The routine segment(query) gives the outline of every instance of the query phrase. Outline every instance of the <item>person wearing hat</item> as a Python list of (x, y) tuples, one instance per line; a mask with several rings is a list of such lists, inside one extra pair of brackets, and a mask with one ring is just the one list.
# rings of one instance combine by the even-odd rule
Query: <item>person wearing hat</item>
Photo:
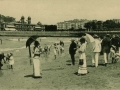
[(93, 37), (94, 37), (93, 48), (92, 61), (92, 65), (96, 67), (98, 67), (98, 62), (99, 56), (101, 49), (101, 42), (98, 35), (95, 34)]
[(103, 39), (101, 44), (102, 46), (102, 51), (104, 56), (105, 66), (107, 66), (109, 53), (110, 53), (111, 43), (110, 35), (108, 34), (107, 33), (104, 39)]
[(70, 65), (75, 65), (75, 57), (77, 46), (74, 39), (71, 39), (71, 43), (69, 47), (69, 53), (71, 57), (72, 61), (72, 64)]
[(42, 51), (41, 50), (39, 47), (40, 43), (37, 41), (34, 42), (33, 53), (33, 77), (36, 78), (41, 78), (41, 70), (40, 67), (41, 69), (40, 60), (40, 55)]

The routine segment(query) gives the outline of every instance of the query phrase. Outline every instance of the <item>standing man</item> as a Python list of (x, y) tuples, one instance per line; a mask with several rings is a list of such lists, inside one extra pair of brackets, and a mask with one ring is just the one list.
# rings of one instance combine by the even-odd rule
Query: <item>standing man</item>
[(101, 42), (98, 35), (95, 34), (93, 37), (94, 37), (93, 48), (92, 61), (93, 66), (98, 67), (98, 63), (99, 59), (98, 61), (99, 57), (99, 56), (101, 49)]
[(72, 61), (72, 65), (75, 65), (75, 57), (77, 46), (74, 39), (72, 39), (71, 42), (69, 49), (69, 53), (71, 57)]
[(111, 42), (110, 35), (108, 33), (102, 41), (102, 46), (103, 50), (102, 48), (104, 56), (105, 66), (107, 66), (108, 58), (109, 52), (110, 54)]

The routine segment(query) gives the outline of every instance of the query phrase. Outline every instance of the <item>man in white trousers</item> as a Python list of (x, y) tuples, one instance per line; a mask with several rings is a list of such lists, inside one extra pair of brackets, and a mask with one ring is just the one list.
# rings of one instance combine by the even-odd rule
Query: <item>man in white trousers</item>
[(98, 35), (95, 34), (93, 37), (94, 37), (93, 48), (92, 58), (92, 62), (93, 66), (98, 67), (98, 60), (101, 49), (101, 42)]

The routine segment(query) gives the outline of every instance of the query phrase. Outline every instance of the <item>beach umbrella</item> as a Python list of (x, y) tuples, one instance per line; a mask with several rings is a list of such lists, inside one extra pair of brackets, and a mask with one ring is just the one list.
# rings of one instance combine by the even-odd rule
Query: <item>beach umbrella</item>
[(35, 40), (36, 42), (36, 39), (40, 36), (31, 36), (31, 38), (30, 36), (26, 42), (26, 48), (31, 45), (31, 42), (32, 44)]
[(30, 36), (26, 42), (26, 49), (28, 46), (29, 50), (30, 62), (30, 64), (32, 64), (31, 57), (31, 51), (30, 46), (35, 40), (36, 42), (36, 39), (40, 36), (31, 36), (31, 38)]

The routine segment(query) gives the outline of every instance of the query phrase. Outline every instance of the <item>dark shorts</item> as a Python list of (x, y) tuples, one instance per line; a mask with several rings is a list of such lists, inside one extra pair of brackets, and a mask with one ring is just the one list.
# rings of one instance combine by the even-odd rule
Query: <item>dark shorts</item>
[(102, 53), (110, 53), (110, 48), (108, 47), (103, 47), (102, 51), (104, 52)]

